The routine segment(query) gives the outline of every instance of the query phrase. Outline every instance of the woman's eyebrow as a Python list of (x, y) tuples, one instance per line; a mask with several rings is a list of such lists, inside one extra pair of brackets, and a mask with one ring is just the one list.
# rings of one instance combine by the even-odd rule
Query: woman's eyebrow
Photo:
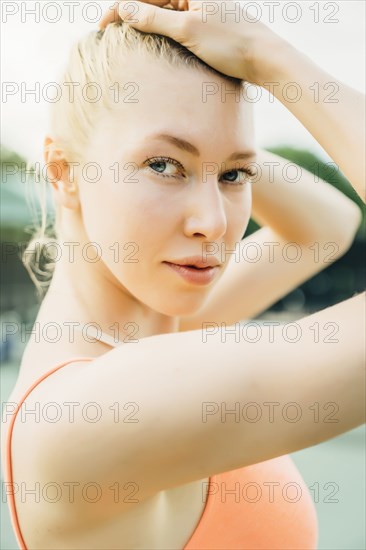
[[(178, 148), (187, 152), (197, 157), (200, 153), (197, 147), (182, 138), (168, 134), (162, 133), (148, 135), (147, 138), (149, 140), (162, 140), (167, 142)], [(238, 151), (233, 153), (228, 157), (227, 161), (233, 161), (241, 159), (246, 160), (252, 158), (256, 156), (256, 151), (252, 150), (245, 151)]]

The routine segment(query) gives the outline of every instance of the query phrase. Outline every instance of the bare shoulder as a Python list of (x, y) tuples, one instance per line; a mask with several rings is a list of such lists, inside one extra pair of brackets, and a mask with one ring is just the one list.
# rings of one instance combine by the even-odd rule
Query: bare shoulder
[[(44, 357), (40, 356), (31, 358), (32, 352), (22, 361), (16, 382), (11, 392), (2, 404), (1, 434), (2, 466), (7, 463), (9, 456), (14, 463), (20, 455), (24, 471), (31, 464), (27, 459), (28, 455), (24, 451), (30, 444), (32, 449), (37, 448), (37, 442), (47, 424), (56, 422), (55, 413), (58, 408), (58, 404), (49, 402), (52, 394), (52, 386), (59, 383), (60, 378), (66, 384), (71, 383), (75, 371), (86, 366), (86, 361), (72, 360), (68, 361), (64, 353), (53, 355), (51, 359), (46, 352)], [(8, 442), (9, 430), (11, 429), (10, 439)], [(46, 412), (50, 406), (49, 414)], [(8, 457), (5, 453), (10, 453)], [(57, 369), (58, 365), (62, 368)], [(69, 358), (74, 356), (70, 354)]]
[[(21, 457), (28, 456), (24, 452), (24, 445), (26, 441), (32, 442), (32, 449), (36, 448), (37, 439), (36, 434), (41, 435), (43, 430), (48, 424), (56, 423), (54, 417), (58, 408), (58, 403), (50, 403), (53, 385), (72, 384), (77, 371), (87, 366), (90, 361), (81, 361), (77, 358), (90, 358), (91, 361), (106, 351), (106, 346), (99, 344), (86, 346), (80, 337), (72, 344), (66, 337), (53, 345), (49, 343), (35, 341), (31, 338), (26, 347), (23, 355), (15, 385), (10, 394), (3, 403), (2, 408), (1, 434), (2, 448), (2, 464), (4, 465), (6, 447), (9, 427), (12, 427), (11, 446), (13, 450), (19, 448)], [(30, 461), (24, 461), (25, 468)], [(49, 419), (46, 413), (49, 406)], [(12, 456), (18, 454), (13, 451)]]
[[(42, 454), (44, 447), (58, 429), (58, 423), (64, 421), (63, 416), (71, 414), (72, 407), (77, 404), (66, 404), (62, 397), (66, 387), (74, 384), (78, 374), (94, 359), (106, 351), (106, 347), (102, 345), (87, 348), (80, 341), (71, 345), (67, 340), (52, 348), (49, 344), (44, 344), (30, 341), (24, 353), (16, 382), (10, 394), (2, 405), (1, 438), (1, 449), (3, 477), (7, 482), (11, 481), (22, 490), (33, 486), (38, 493), (37, 501), (32, 503), (17, 491), (15, 497), (15, 507), (22, 530), (30, 536), (40, 527), (39, 519), (46, 523), (57, 514), (62, 525), (62, 517), (63, 503), (50, 505), (50, 500), (42, 498), (42, 487), (49, 483), (57, 488), (58, 484), (57, 476), (52, 479), (47, 478), (42, 466), (43, 460)], [(91, 359), (89, 360), (78, 360), (79, 356)]]

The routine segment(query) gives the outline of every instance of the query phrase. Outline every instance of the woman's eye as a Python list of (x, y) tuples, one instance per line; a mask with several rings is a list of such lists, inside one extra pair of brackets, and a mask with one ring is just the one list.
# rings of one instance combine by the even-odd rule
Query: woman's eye
[(253, 174), (248, 170), (242, 169), (238, 169), (240, 170), (232, 170), (223, 174), (227, 177), (224, 178), (230, 183), (228, 184), (238, 185), (242, 185), (246, 183), (251, 178)]
[[(181, 167), (179, 163), (173, 159), (167, 158), (160, 159), (147, 159), (145, 162), (151, 170), (155, 173), (164, 177), (178, 177), (179, 171), (178, 173), (178, 168)], [(147, 161), (152, 160), (152, 163)]]

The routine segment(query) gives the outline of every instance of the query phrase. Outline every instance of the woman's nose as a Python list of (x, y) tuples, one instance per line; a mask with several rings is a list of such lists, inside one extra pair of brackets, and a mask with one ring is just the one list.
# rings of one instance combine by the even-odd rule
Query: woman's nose
[(227, 229), (227, 218), (224, 205), (224, 199), (219, 189), (216, 178), (208, 178), (205, 182), (200, 181), (190, 189), (191, 196), (187, 202), (187, 206), (184, 231), (187, 236), (203, 236), (207, 239), (212, 240), (217, 240), (225, 234)]

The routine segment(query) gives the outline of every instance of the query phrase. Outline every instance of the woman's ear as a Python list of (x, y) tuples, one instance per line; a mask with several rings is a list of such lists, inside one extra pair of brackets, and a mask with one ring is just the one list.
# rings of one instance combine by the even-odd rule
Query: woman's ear
[(47, 176), (48, 180), (51, 184), (58, 202), (67, 209), (76, 210), (80, 207), (79, 193), (75, 174), (65, 158), (63, 151), (54, 147), (54, 142), (52, 138), (47, 135), (44, 141), (44, 159), (45, 161), (44, 172)]

